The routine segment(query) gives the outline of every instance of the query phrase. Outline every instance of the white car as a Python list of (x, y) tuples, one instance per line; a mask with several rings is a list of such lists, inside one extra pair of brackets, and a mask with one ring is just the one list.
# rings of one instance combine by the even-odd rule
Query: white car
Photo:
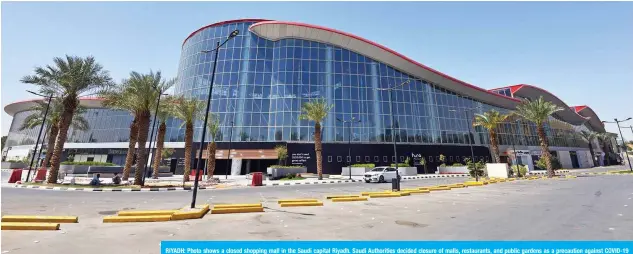
[(386, 181), (390, 182), (396, 177), (400, 178), (400, 177), (397, 173), (396, 169), (391, 167), (377, 167), (366, 173), (365, 172), (364, 179), (366, 183), (375, 182), (386, 182)]

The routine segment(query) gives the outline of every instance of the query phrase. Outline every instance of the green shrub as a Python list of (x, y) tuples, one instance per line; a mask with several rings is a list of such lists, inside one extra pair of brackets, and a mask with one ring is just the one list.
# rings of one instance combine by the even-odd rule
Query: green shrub
[[(562, 168), (562, 166), (559, 160), (555, 156), (551, 156), (551, 163), (553, 170), (557, 170)], [(544, 170), (547, 170), (545, 156), (541, 156), (538, 161), (537, 160), (536, 166)]]
[[(403, 163), (398, 163), (398, 167), (409, 167), (409, 164)], [(391, 167), (395, 167), (397, 165), (393, 163), (392, 162)]]
[(117, 165), (112, 163), (104, 162), (89, 161), (83, 162), (65, 161), (60, 164), (65, 165), (75, 165), (94, 166), (119, 166)]
[(466, 158), (467, 166), (468, 170), (469, 168), (469, 173), (471, 177), (482, 177), (485, 175), (485, 171), (483, 170), (485, 167), (485, 163), (482, 161), (477, 162), (473, 164), (469, 158), (467, 160)]
[(351, 167), (367, 168), (374, 168), (375, 166), (376, 165), (372, 163), (369, 163), (365, 164), (352, 164)]
[(526, 176), (528, 170), (527, 166), (523, 165), (513, 165), (510, 170), (509, 172), (511, 177), (512, 176), (516, 175), (517, 168), (518, 168), (521, 176)]

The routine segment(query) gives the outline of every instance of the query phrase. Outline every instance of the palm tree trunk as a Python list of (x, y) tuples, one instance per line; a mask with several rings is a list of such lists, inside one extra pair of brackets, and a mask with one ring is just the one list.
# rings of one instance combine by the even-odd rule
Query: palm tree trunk
[(554, 176), (554, 171), (552, 167), (551, 160), (551, 155), (549, 152), (549, 150), (546, 136), (545, 131), (542, 124), (537, 126), (537, 130), (540, 143), (542, 151), (542, 156), (545, 157), (548, 177), (550, 177), (550, 178)]
[(187, 124), (186, 122), (185, 139), (185, 156), (184, 169), (184, 173), (183, 178), (185, 182), (190, 181), (189, 176), (191, 168), (191, 155), (192, 151), (193, 135), (193, 123), (188, 122)]
[(495, 131), (491, 130), (489, 130), (490, 139), (491, 143), (492, 152), (495, 164), (500, 162), (499, 150), (498, 143)]
[(591, 141), (589, 141), (588, 144), (590, 152), (592, 163), (594, 168), (596, 165), (596, 163), (594, 154), (593, 147), (591, 143)]
[(138, 119), (138, 141), (137, 139), (138, 147), (138, 153), (135, 174), (135, 185), (141, 185), (143, 176), (148, 154), (146, 148), (146, 144), (148, 136), (150, 121), (150, 117), (151, 115), (149, 111), (139, 112)]
[(322, 153), (321, 132), (321, 126), (319, 122), (315, 122), (315, 130), (314, 134), (315, 144), (316, 159), (317, 167), (318, 180), (322, 180), (323, 179), (322, 172), (322, 156), (321, 151)]
[(60, 117), (59, 125), (59, 129), (58, 133), (54, 147), (53, 152), (51, 159), (51, 169), (49, 172), (47, 183), (57, 183), (58, 174), (61, 161), (62, 154), (67, 137), (69, 128), (75, 111), (78, 104), (77, 96), (72, 95), (68, 95), (63, 101), (63, 111)]
[(162, 121), (158, 128), (157, 141), (156, 149), (154, 157), (153, 174), (152, 178), (154, 179), (158, 179), (159, 169), (160, 163), (162, 159), (162, 152), (164, 144), (164, 140), (166, 132), (166, 125), (164, 121)]
[(135, 115), (134, 119), (130, 125), (130, 132), (129, 136), (128, 149), (126, 157), (125, 165), (123, 171), (123, 175), (122, 180), (126, 181), (129, 179), (130, 171), (134, 161), (134, 156), (136, 153), (135, 149), (137, 140), (138, 133), (138, 129), (137, 118)]
[(42, 164), (42, 168), (47, 168), (48, 165), (53, 153), (53, 149), (55, 145), (55, 143), (59, 130), (58, 126), (59, 122), (52, 122), (51, 125), (49, 132), (48, 140), (47, 145), (47, 149), (46, 153), (45, 158)]
[(213, 176), (216, 164), (216, 160), (215, 156), (217, 147), (215, 141), (208, 143), (207, 150), (207, 180), (211, 180)]

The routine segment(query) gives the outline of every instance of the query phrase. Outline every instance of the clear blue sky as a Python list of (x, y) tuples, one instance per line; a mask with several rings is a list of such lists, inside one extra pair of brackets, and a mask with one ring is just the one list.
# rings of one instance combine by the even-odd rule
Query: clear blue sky
[[(67, 3), (2, 2), (2, 106), (14, 101), (32, 97), (23, 90), (34, 88), (19, 82), (21, 77), (32, 73), (33, 67), (51, 63), (52, 58), (66, 54), (83, 56), (92, 55), (118, 80), (125, 78), (130, 71), (162, 70), (166, 76), (175, 76), (183, 39), (193, 31), (203, 26), (217, 21), (240, 18), (262, 18), (310, 23), (346, 31), (382, 44), (409, 57), (459, 79), (487, 89), (521, 83), (536, 85), (555, 94), (570, 105), (590, 105), (604, 121), (632, 116), (631, 103), (633, 92), (633, 2), (578, 2), (484, 2), (404, 2), (392, 3), (370, 2), (236, 2), (232, 3), (208, 2), (169, 3), (165, 2), (121, 2)], [(2, 111), (2, 135), (6, 135), (12, 119)], [(633, 138), (629, 129), (623, 129), (628, 140)], [(617, 133), (617, 128), (608, 124), (607, 130)]]

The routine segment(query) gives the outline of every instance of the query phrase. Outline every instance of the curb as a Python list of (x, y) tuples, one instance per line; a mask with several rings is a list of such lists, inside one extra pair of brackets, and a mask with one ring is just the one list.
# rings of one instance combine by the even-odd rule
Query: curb
[[(274, 183), (264, 183), (263, 186), (278, 186), (299, 185), (331, 184), (342, 183), (349, 183), (362, 182), (365, 180), (359, 180), (355, 179), (349, 180), (327, 180), (308, 182), (296, 182)], [(468, 177), (468, 174), (441, 174), (443, 175), (438, 174), (438, 175), (411, 176), (401, 176), (401, 180), (430, 179), (437, 178), (443, 178), (464, 177)]]
[[(156, 188), (141, 188), (143, 189), (135, 188), (116, 188), (118, 189), (110, 188), (85, 188), (63, 187), (40, 186), (38, 185), (12, 185), (13, 188), (23, 188), (44, 190), (67, 191), (73, 191), (96, 192), (153, 192), (176, 191), (191, 191), (194, 187), (178, 187)], [(206, 190), (223, 189), (227, 189), (224, 187), (219, 188), (215, 187), (207, 187), (201, 186), (198, 190)]]

